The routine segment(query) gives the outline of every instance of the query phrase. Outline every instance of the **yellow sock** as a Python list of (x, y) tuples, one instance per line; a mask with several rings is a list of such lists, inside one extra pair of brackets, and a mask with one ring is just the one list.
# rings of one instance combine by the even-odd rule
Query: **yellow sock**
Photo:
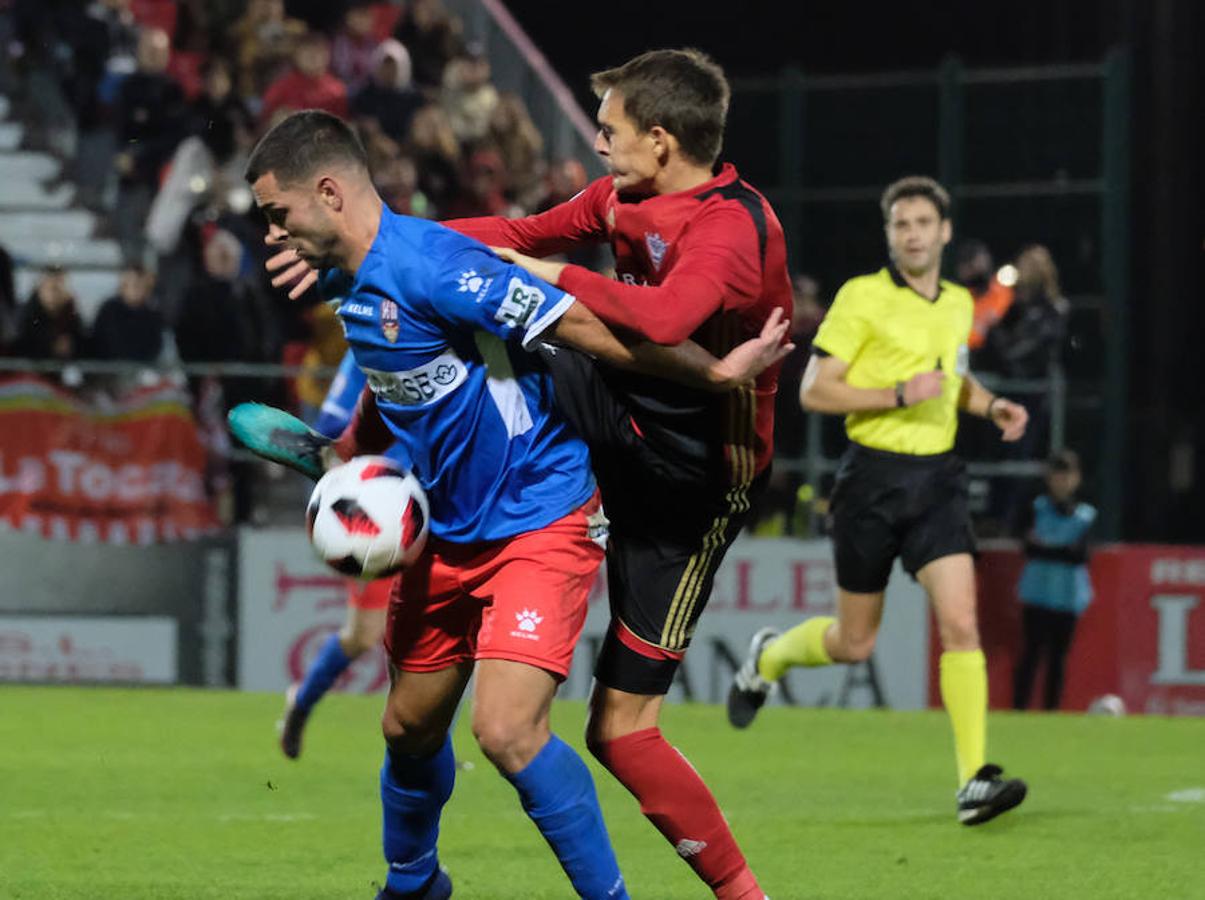
[(809, 667), (830, 665), (833, 661), (824, 648), (824, 635), (830, 625), (837, 621), (832, 617), (815, 617), (806, 620), (770, 642), (762, 652), (758, 664), (758, 674), (765, 679), (776, 682), (791, 667), (800, 665)]
[(982, 650), (942, 653), (940, 660), (940, 688), (942, 699), (952, 725), (960, 785), (970, 779), (985, 762), (987, 691), (986, 663)]

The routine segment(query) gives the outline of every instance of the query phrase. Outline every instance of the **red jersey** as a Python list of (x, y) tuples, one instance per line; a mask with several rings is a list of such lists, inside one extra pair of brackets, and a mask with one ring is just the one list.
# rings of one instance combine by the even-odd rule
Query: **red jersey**
[[(632, 330), (658, 343), (675, 344), (690, 338), (719, 357), (757, 333), (776, 306), (789, 318), (793, 306), (783, 230), (765, 197), (740, 179), (733, 165), (726, 165), (716, 177), (688, 191), (634, 199), (618, 196), (609, 177), (598, 179), (572, 199), (541, 214), (514, 220), (499, 217), (453, 220), (443, 224), (491, 245), (508, 247), (539, 257), (565, 252), (580, 244), (609, 242), (617, 262), (614, 280), (577, 266), (567, 266), (557, 283), (608, 324)], [(773, 451), (773, 419), (778, 365), (764, 371), (753, 386), (719, 395), (640, 374), (609, 370), (607, 382), (630, 399), (634, 425), (647, 439), (694, 459), (713, 457), (721, 449), (731, 485), (746, 485), (769, 464)]]

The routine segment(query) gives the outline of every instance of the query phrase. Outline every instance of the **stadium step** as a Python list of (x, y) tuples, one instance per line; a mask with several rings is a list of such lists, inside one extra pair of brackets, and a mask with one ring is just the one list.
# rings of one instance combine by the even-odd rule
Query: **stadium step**
[(13, 122), (0, 122), (0, 151), (10, 152), (16, 150), (20, 145), (24, 135), (24, 129), (21, 124)]
[(66, 209), (45, 211), (19, 211), (7, 212), (0, 220), (0, 243), (7, 244), (19, 239), (37, 239), (51, 241), (76, 241), (91, 237), (95, 230), (97, 220), (91, 212), (81, 209)]
[[(6, 215), (10, 212), (23, 211), (61, 210), (70, 207), (74, 199), (75, 189), (71, 184), (63, 183), (50, 190), (37, 181), (8, 181), (3, 192), (0, 192), (0, 214)], [(0, 171), (3, 170), (3, 154), (0, 154)]]
[(15, 183), (47, 181), (58, 176), (61, 170), (61, 164), (52, 156), (45, 153), (29, 151), (19, 151), (0, 154), (0, 176), (6, 185)]
[(19, 266), (38, 267), (53, 264), (74, 268), (112, 268), (121, 265), (121, 252), (117, 242), (110, 240), (84, 239), (52, 240), (29, 238), (6, 241), (6, 247)]

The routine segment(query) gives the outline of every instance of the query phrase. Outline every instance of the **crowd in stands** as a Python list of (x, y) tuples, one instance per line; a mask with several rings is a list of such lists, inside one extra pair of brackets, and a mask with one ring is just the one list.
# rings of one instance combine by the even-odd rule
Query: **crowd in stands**
[[(322, 303), (288, 301), (264, 279), (262, 225), (241, 172), (257, 137), (293, 110), (316, 107), (351, 119), (364, 142), (377, 184), (389, 204), (399, 212), (430, 218), (531, 212), (573, 195), (586, 185), (586, 169), (576, 160), (546, 161), (541, 136), (519, 97), (496, 90), (483, 49), (465, 40), (461, 22), (436, 0), (311, 2), (207, 0), (9, 0), (8, 13), (14, 38), (18, 116), (28, 127), (26, 144), (62, 156), (80, 202), (98, 214), (106, 237), (118, 240), (124, 262), (120, 291), (89, 324), (82, 321), (72, 298), (69, 273), (56, 266), (46, 268), (30, 298), (0, 297), (0, 341), (6, 353), (53, 359), (103, 358), (155, 362), (174, 355), (185, 361), (338, 362), (342, 338)], [(67, 128), (54, 110), (68, 109)]]
[[(9, 18), (17, 116), (27, 127), (26, 145), (59, 155), (79, 202), (97, 214), (104, 235), (119, 242), (123, 262), (118, 291), (85, 323), (73, 298), (69, 273), (57, 264), (44, 268), (30, 297), (14, 296), (12, 260), (0, 249), (0, 354), (63, 361), (97, 359), (154, 363), (223, 361), (292, 363), (314, 371), (337, 365), (345, 346), (333, 312), (313, 293), (297, 302), (269, 285), (264, 270), (263, 225), (241, 173), (258, 136), (293, 110), (317, 107), (350, 119), (363, 140), (378, 189), (396, 212), (431, 218), (538, 212), (573, 196), (586, 185), (586, 170), (576, 159), (546, 160), (542, 140), (520, 97), (495, 89), (487, 56), (463, 36), (462, 23), (437, 0), (6, 0), (0, 0), (0, 14)], [(1054, 262), (1045, 247), (1033, 246), (1019, 254), (1006, 285), (984, 243), (969, 239), (951, 253), (952, 268), (976, 299), (971, 368), (1012, 378), (1045, 378), (1061, 354), (1068, 317)], [(797, 460), (805, 451), (805, 425), (796, 399), (812, 336), (823, 315), (819, 285), (802, 274), (796, 280), (794, 339), (800, 348), (784, 367), (778, 409), (778, 451)], [(312, 373), (287, 382), (225, 380), (217, 406), (255, 397), (304, 412), (320, 405), (327, 382)], [(776, 475), (766, 514), (777, 531), (800, 532), (800, 475)], [(1031, 408), (1037, 422), (1025, 449), (1039, 456), (1045, 452), (1047, 410)], [(215, 385), (193, 383), (197, 396), (214, 397)], [(598, 266), (598, 257), (571, 260)]]
[(364, 143), (378, 189), (397, 212), (429, 218), (534, 212), (569, 198), (586, 186), (587, 172), (579, 160), (546, 160), (543, 141), (520, 97), (497, 90), (484, 49), (465, 39), (462, 23), (437, 0), (0, 0), (0, 24), (11, 37), (6, 70), (12, 117), (26, 128), (22, 148), (50, 152), (64, 164), (60, 181), (74, 183), (76, 203), (97, 215), (97, 237), (116, 240), (122, 258), (118, 289), (87, 322), (73, 293), (69, 258), (42, 267), (30, 296), (15, 296), (14, 261), (0, 247), (0, 355), (55, 361), (118, 360), (161, 366), (181, 362), (263, 362), (301, 365), (304, 374), (287, 382), (251, 379), (192, 382), (199, 418), (219, 420), (222, 409), (242, 399), (263, 399), (304, 413), (320, 405), (328, 383), (322, 373), (339, 362), (346, 346), (334, 315), (315, 293), (294, 302), (270, 285), (264, 270), (263, 224), (243, 177), (243, 166), (258, 137), (291, 111), (320, 108), (350, 119)]

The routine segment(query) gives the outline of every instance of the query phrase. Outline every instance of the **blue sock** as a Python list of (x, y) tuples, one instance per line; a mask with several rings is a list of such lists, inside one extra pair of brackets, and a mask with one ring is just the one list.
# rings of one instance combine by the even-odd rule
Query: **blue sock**
[(507, 776), (518, 791), (523, 807), (552, 848), (579, 896), (591, 900), (626, 900), (628, 895), (612, 848), (589, 770), (576, 752), (554, 734), (533, 760), (519, 773)]
[(433, 756), (417, 757), (388, 750), (380, 775), (380, 788), (383, 811), (383, 849), (389, 868), (386, 882), (389, 889), (403, 894), (419, 890), (434, 873), (438, 864), (436, 847), (441, 810), (451, 795), (455, 776), (455, 761), (450, 736)]
[(295, 698), (295, 705), (306, 713), (315, 705), (349, 666), (354, 661), (343, 652), (338, 633), (331, 635), (324, 643), (310, 665)]

